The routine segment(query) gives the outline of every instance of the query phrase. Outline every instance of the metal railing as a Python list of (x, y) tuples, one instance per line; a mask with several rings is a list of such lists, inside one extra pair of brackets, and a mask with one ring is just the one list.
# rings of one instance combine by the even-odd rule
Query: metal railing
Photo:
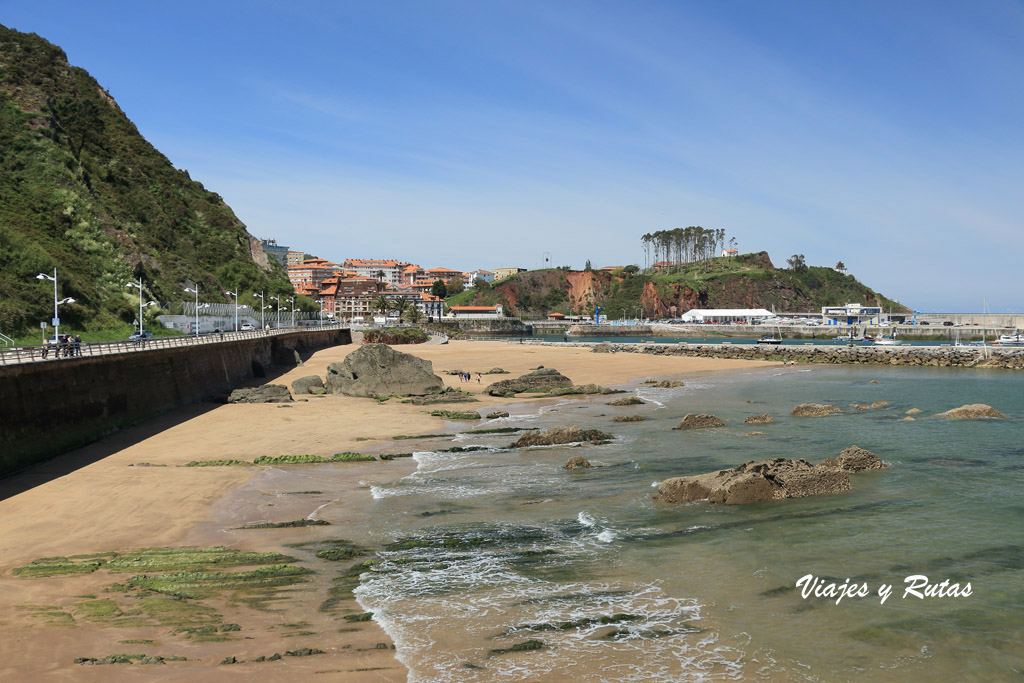
[(10, 346), (16, 343), (13, 339), (2, 333), (0, 333), (0, 342), (5, 346)]
[(71, 358), (104, 356), (228, 342), (299, 333), (308, 333), (327, 330), (348, 329), (349, 324), (336, 324), (312, 327), (296, 327), (238, 332), (228, 332), (169, 337), (153, 337), (145, 339), (91, 342), (82, 342), (78, 344), (49, 344), (0, 348), (0, 365), (10, 365), (37, 362), (50, 362)]

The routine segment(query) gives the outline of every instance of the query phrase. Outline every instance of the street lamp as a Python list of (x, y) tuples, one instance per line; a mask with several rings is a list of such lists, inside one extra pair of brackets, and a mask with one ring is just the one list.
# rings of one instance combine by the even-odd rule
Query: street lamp
[(280, 302), (281, 300), (279, 295), (276, 295), (269, 297), (271, 300), (275, 300), (277, 302), (276, 307), (277, 305), (276, 312), (276, 322), (277, 328), (280, 328)]
[(626, 319), (626, 309), (624, 308), (620, 310), (622, 310), (621, 322), (624, 326)]
[(159, 305), (154, 301), (143, 303), (143, 281), (140, 276), (140, 281), (127, 282), (126, 286), (137, 288), (139, 292), (139, 314), (138, 318), (139, 328), (139, 336), (141, 340), (144, 331), (143, 316), (143, 311), (144, 307), (154, 306)]
[(319, 314), (320, 326), (323, 327), (323, 309), (325, 301), (322, 297), (316, 300), (319, 305)]
[(234, 291), (236, 292), (226, 291), (227, 294), (234, 296), (235, 300), (235, 316), (234, 331), (239, 331), (238, 316), (238, 308), (239, 310), (238, 301), (238, 290)]
[(41, 280), (45, 279), (53, 281), (54, 285), (54, 310), (52, 322), (55, 328), (54, 343), (57, 344), (59, 333), (59, 326), (58, 305), (65, 303), (72, 303), (76, 300), (69, 298), (59, 301), (58, 300), (57, 268), (54, 268), (54, 272), (52, 277), (43, 273), (39, 273), (35, 278)]
[(285, 300), (290, 303), (290, 307), (292, 315), (291, 318), (291, 327), (295, 327), (295, 308), (294, 304), (295, 300), (293, 296)]
[(264, 297), (264, 293), (262, 290), (261, 293), (257, 294), (254, 291), (253, 296), (261, 299), (261, 306), (260, 310), (261, 316), (260, 315), (261, 327), (261, 331), (265, 329), (264, 314), (263, 312), (264, 308), (263, 304), (265, 304)]
[(198, 285), (197, 283), (194, 288), (184, 288), (184, 291), (188, 293), (195, 293), (195, 333), (198, 338), (199, 332), (199, 305), (198, 298), (199, 294)]
[(638, 307), (635, 309), (635, 313), (639, 314), (637, 317), (637, 321), (642, 323), (642, 314), (644, 310), (643, 307)]

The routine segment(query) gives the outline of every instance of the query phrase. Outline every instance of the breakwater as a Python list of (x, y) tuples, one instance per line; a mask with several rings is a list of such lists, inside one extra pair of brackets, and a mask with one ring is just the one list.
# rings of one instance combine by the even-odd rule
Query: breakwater
[(594, 344), (578, 343), (571, 345), (589, 347), (596, 352), (614, 353), (618, 352), (754, 360), (771, 360), (826, 364), (858, 364), (1008, 369), (1024, 370), (1024, 348), (1018, 347), (997, 348), (991, 347), (907, 346), (900, 347), (791, 345), (770, 346), (766, 345), (696, 344), (656, 344), (603, 342)]
[(0, 445), (0, 477), (77, 447), (117, 429), (177, 407), (222, 396), (251, 379), (263, 376), (271, 366), (292, 367), (304, 351), (352, 342), (349, 329), (334, 329), (259, 336), (191, 346), (68, 358), (0, 367)]

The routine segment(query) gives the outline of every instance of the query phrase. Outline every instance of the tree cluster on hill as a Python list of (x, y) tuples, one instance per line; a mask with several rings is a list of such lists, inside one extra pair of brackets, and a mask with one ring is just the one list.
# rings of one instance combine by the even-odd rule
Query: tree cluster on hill
[(668, 261), (675, 264), (682, 264), (700, 260), (707, 260), (716, 256), (725, 246), (725, 229), (706, 229), (699, 226), (690, 227), (656, 231), (652, 233), (644, 234), (641, 239), (645, 253), (645, 259), (648, 266), (652, 263), (650, 257), (653, 250), (653, 262)]

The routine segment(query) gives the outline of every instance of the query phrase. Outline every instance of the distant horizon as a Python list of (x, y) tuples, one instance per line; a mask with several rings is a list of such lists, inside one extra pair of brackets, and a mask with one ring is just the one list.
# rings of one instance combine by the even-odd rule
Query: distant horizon
[(223, 197), (252, 234), (328, 259), (398, 255), (426, 267), (476, 268), (562, 266), (643, 264), (642, 234), (690, 225), (726, 230), (742, 253), (766, 250), (778, 268), (795, 252), (825, 268), (841, 260), (861, 283), (915, 310), (934, 312), (973, 312), (1024, 313), (1024, 300), (1011, 284), (1024, 249), (1020, 188), (1024, 183), (1023, 91), (1015, 85), (1024, 66), (1024, 5), (1002, 0), (971, 6), (953, 2), (723, 3), (506, 2), (278, 3), (262, 1), (159, 5), (53, 0), (25, 3), (0, 0), (2, 24), (52, 41), (110, 92), (142, 134), (175, 165)]

